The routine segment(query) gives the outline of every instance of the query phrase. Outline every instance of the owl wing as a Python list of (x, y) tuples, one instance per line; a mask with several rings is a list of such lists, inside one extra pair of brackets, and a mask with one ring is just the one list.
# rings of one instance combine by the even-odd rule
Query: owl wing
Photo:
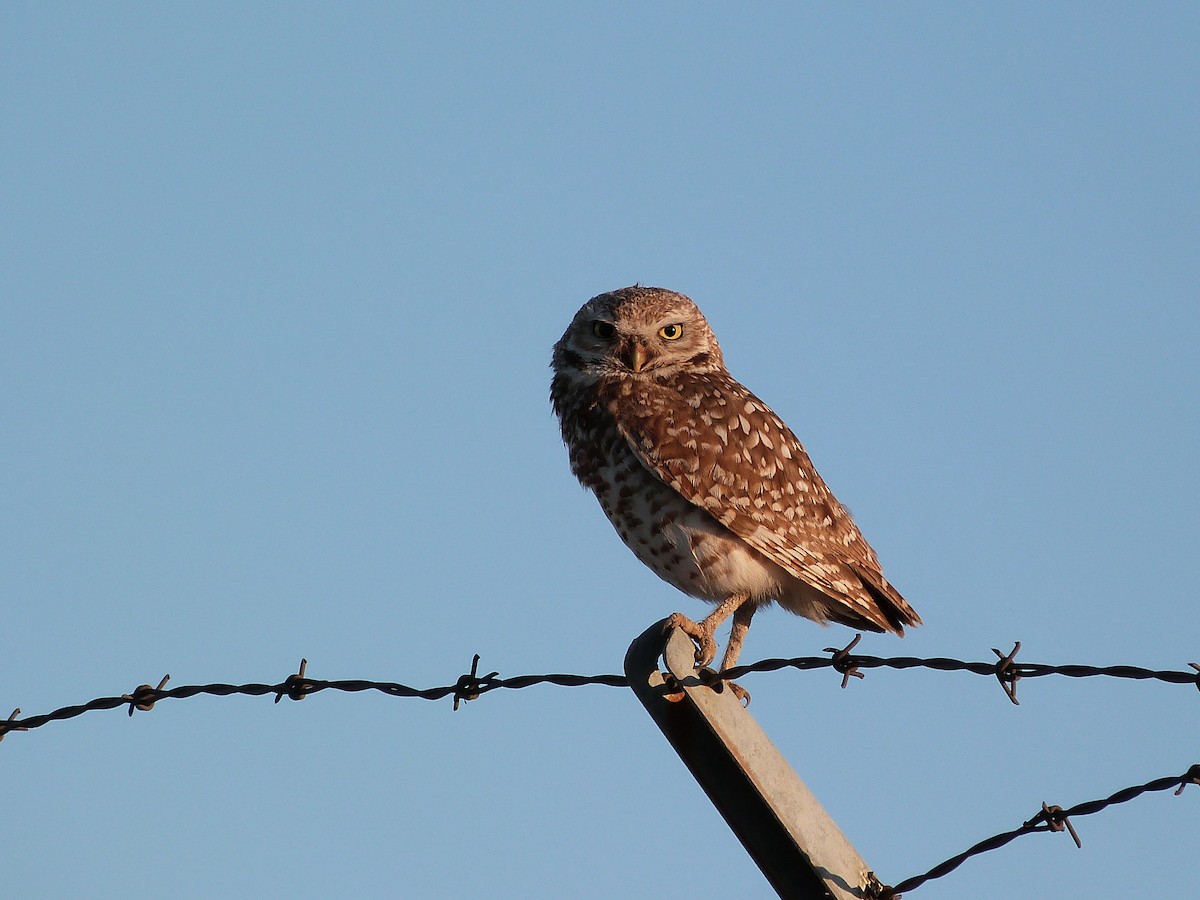
[(651, 382), (625, 383), (631, 395), (609, 401), (609, 409), (633, 453), (655, 476), (707, 512), (769, 560), (839, 603), (847, 614), (831, 609), (832, 618), (857, 627), (903, 633), (903, 626), (920, 624), (920, 617), (883, 577), (879, 561), (848, 513), (823, 482), (796, 436), (761, 400), (725, 372), (685, 375), (668, 387)]

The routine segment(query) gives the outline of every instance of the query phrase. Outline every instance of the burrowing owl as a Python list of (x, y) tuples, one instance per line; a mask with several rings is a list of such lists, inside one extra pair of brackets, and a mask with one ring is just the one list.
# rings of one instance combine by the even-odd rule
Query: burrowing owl
[(702, 313), (688, 297), (664, 289), (635, 286), (596, 296), (582, 306), (553, 350), (551, 398), (577, 479), (594, 493), (624, 543), (661, 578), (687, 594), (716, 604), (716, 609), (699, 624), (676, 612), (670, 620), (698, 641), (697, 662), (706, 666), (715, 656), (714, 630), (732, 613), (733, 626), (721, 668), (734, 666), (755, 609), (773, 600), (790, 611), (822, 623), (836, 622), (862, 629), (903, 634), (904, 627), (922, 624), (919, 616), (883, 577), (877, 556), (815, 470), (799, 440), (768, 407), (727, 372), (718, 343)]

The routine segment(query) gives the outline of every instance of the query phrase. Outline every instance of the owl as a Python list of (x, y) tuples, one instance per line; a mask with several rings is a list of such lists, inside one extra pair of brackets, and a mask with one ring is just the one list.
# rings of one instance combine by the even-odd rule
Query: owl
[(581, 307), (553, 351), (551, 397), (575, 477), (594, 494), (621, 539), (645, 565), (678, 590), (715, 605), (714, 611), (698, 623), (677, 612), (668, 621), (695, 640), (697, 664), (708, 665), (716, 655), (715, 631), (729, 616), (733, 618), (721, 669), (734, 667), (755, 610), (773, 601), (790, 611), (823, 624), (834, 622), (865, 630), (903, 635), (904, 627), (922, 624), (918, 615), (883, 575), (877, 558), (848, 513), (819, 477), (801, 443), (771, 409), (727, 372), (717, 340), (700, 310), (688, 297), (668, 290), (636, 285), (596, 296)]

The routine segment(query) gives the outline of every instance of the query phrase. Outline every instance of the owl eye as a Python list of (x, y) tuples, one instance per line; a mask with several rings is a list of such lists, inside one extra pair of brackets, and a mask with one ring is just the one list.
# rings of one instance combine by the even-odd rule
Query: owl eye
[(615, 326), (610, 322), (597, 320), (593, 323), (592, 330), (595, 336), (603, 340), (608, 340), (614, 337), (615, 333)]
[(679, 339), (683, 333), (683, 325), (678, 323), (664, 326), (660, 328), (658, 334), (663, 338), (669, 341), (673, 341)]

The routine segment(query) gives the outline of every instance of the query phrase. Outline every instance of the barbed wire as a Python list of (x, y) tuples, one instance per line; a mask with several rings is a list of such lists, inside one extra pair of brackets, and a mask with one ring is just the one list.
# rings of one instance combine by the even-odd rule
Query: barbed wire
[[(430, 700), (453, 699), (453, 709), (488, 692), (504, 689), (522, 689), (544, 684), (566, 687), (598, 686), (629, 687), (628, 677), (614, 674), (588, 675), (561, 673), (500, 678), (497, 670), (481, 676), (477, 670), (481, 657), (475, 653), (469, 673), (461, 675), (454, 684), (421, 689), (399, 683), (367, 680), (324, 680), (307, 677), (307, 659), (302, 659), (298, 671), (276, 684), (259, 683), (187, 685), (167, 689), (168, 674), (155, 687), (144, 683), (125, 695), (96, 698), (88, 702), (22, 718), (20, 707), (0, 723), (0, 742), (9, 733), (27, 731), (95, 711), (125, 707), (130, 717), (137, 711), (150, 711), (158, 701), (198, 696), (273, 695), (276, 704), (285, 696), (295, 701), (326, 690), (353, 693), (375, 691), (394, 697)], [(1193, 670), (1155, 670), (1134, 666), (1056, 665), (1015, 661), (1021, 645), (1018, 640), (1007, 655), (994, 647), (995, 662), (975, 662), (946, 657), (877, 657), (850, 653), (862, 638), (859, 634), (844, 648), (824, 648), (829, 657), (772, 658), (710, 674), (711, 679), (728, 680), (790, 668), (802, 671), (831, 668), (841, 675), (841, 688), (847, 687), (851, 678), (865, 678), (864, 669), (886, 668), (901, 670), (921, 668), (944, 672), (959, 671), (996, 678), (1012, 704), (1019, 704), (1015, 690), (1020, 679), (1059, 675), (1072, 678), (1101, 677), (1200, 686), (1200, 663), (1188, 663)], [(1065, 810), (1043, 802), (1041, 811), (1018, 828), (991, 836), (923, 873), (882, 889), (878, 900), (899, 900), (902, 893), (949, 874), (970, 858), (1000, 848), (1019, 837), (1036, 832), (1068, 830), (1078, 847), (1081, 843), (1070, 818), (1093, 814), (1148, 793), (1175, 788), (1178, 795), (1190, 783), (1200, 784), (1200, 763), (1180, 775), (1164, 777), (1119, 791), (1106, 798), (1082, 803)]]
[(922, 874), (908, 878), (893, 886), (884, 887), (877, 900), (899, 900), (903, 893), (914, 889), (930, 881), (949, 874), (970, 858), (999, 848), (1022, 836), (1038, 832), (1055, 832), (1068, 831), (1077, 847), (1082, 848), (1082, 843), (1070, 819), (1095, 814), (1113, 805), (1125, 803), (1146, 793), (1174, 789), (1177, 797), (1187, 784), (1200, 784), (1200, 764), (1193, 764), (1183, 775), (1163, 777), (1118, 791), (1106, 798), (1080, 803), (1067, 809), (1042, 802), (1040, 811), (1018, 828), (996, 834), (949, 858)]
[[(452, 696), (455, 711), (463, 701), (476, 699), (486, 693), (503, 689), (522, 689), (545, 683), (569, 688), (596, 685), (628, 687), (628, 678), (619, 674), (587, 675), (560, 673), (499, 678), (499, 672), (478, 675), (479, 654), (474, 655), (470, 673), (460, 676), (454, 684), (422, 689), (398, 683), (367, 680), (320, 680), (306, 676), (307, 660), (303, 658), (298, 671), (277, 684), (253, 683), (236, 685), (221, 683), (165, 688), (170, 676), (164, 676), (156, 688), (144, 683), (128, 694), (97, 698), (82, 704), (63, 707), (48, 713), (21, 718), (17, 707), (7, 720), (0, 720), (0, 741), (10, 732), (32, 730), (52, 722), (74, 718), (88, 712), (126, 707), (130, 716), (136, 710), (149, 711), (158, 700), (190, 698), (199, 695), (274, 695), (276, 703), (285, 696), (295, 700), (327, 690), (349, 692), (377, 691), (394, 697), (439, 700)], [(1134, 666), (1056, 665), (1015, 661), (1022, 644), (1018, 641), (1007, 655), (994, 648), (995, 662), (975, 662), (946, 657), (880, 657), (850, 653), (862, 638), (858, 634), (845, 648), (824, 648), (829, 657), (772, 658), (710, 674), (711, 679), (734, 680), (748, 674), (773, 672), (788, 668), (804, 671), (831, 667), (842, 675), (842, 688), (847, 686), (851, 677), (865, 678), (864, 669), (887, 668), (898, 670), (921, 668), (945, 672), (960, 671), (997, 678), (1011, 702), (1017, 705), (1016, 686), (1020, 679), (1059, 675), (1072, 678), (1101, 677), (1190, 685), (1200, 690), (1200, 662), (1187, 664), (1195, 671), (1150, 669)]]
[(850, 677), (865, 678), (862, 669), (887, 668), (899, 670), (923, 668), (939, 671), (961, 671), (997, 678), (1011, 702), (1017, 706), (1016, 685), (1020, 679), (1058, 675), (1073, 678), (1100, 677), (1137, 680), (1151, 680), (1174, 684), (1190, 684), (1200, 690), (1200, 663), (1192, 662), (1188, 664), (1194, 671), (1174, 670), (1155, 670), (1129, 665), (1098, 666), (1074, 664), (1068, 665), (1017, 662), (1015, 658), (1021, 647), (1021, 641), (1015, 642), (1012, 650), (1006, 654), (992, 647), (997, 660), (993, 662), (973, 662), (952, 658), (882, 657), (855, 655), (850, 652), (861, 640), (862, 635), (858, 635), (844, 648), (824, 648), (832, 657), (773, 658), (723, 671), (715, 676), (730, 681), (752, 672), (766, 672), (789, 668), (804, 670), (832, 667), (842, 674), (842, 688), (847, 687)]
[(395, 697), (438, 700), (453, 696), (455, 711), (461, 702), (476, 699), (484, 693), (499, 689), (519, 689), (541, 684), (575, 687), (597, 684), (627, 688), (629, 679), (621, 675), (588, 676), (569, 674), (524, 675), (501, 679), (496, 671), (480, 677), (477, 671), (480, 656), (475, 654), (471, 672), (460, 677), (455, 684), (425, 689), (414, 688), (400, 683), (365, 680), (323, 680), (306, 677), (307, 659), (302, 659), (298, 672), (277, 684), (253, 683), (235, 685), (220, 683), (165, 688), (170, 676), (165, 675), (156, 688), (144, 683), (128, 694), (97, 698), (82, 704), (64, 707), (45, 714), (19, 718), (20, 707), (13, 711), (8, 720), (0, 720), (0, 740), (13, 731), (28, 731), (56, 721), (71, 719), (89, 712), (126, 707), (131, 717), (136, 710), (149, 711), (159, 700), (188, 698), (200, 695), (226, 696), (237, 695), (259, 696), (273, 695), (277, 704), (284, 696), (297, 701), (326, 690), (352, 693), (376, 691)]

